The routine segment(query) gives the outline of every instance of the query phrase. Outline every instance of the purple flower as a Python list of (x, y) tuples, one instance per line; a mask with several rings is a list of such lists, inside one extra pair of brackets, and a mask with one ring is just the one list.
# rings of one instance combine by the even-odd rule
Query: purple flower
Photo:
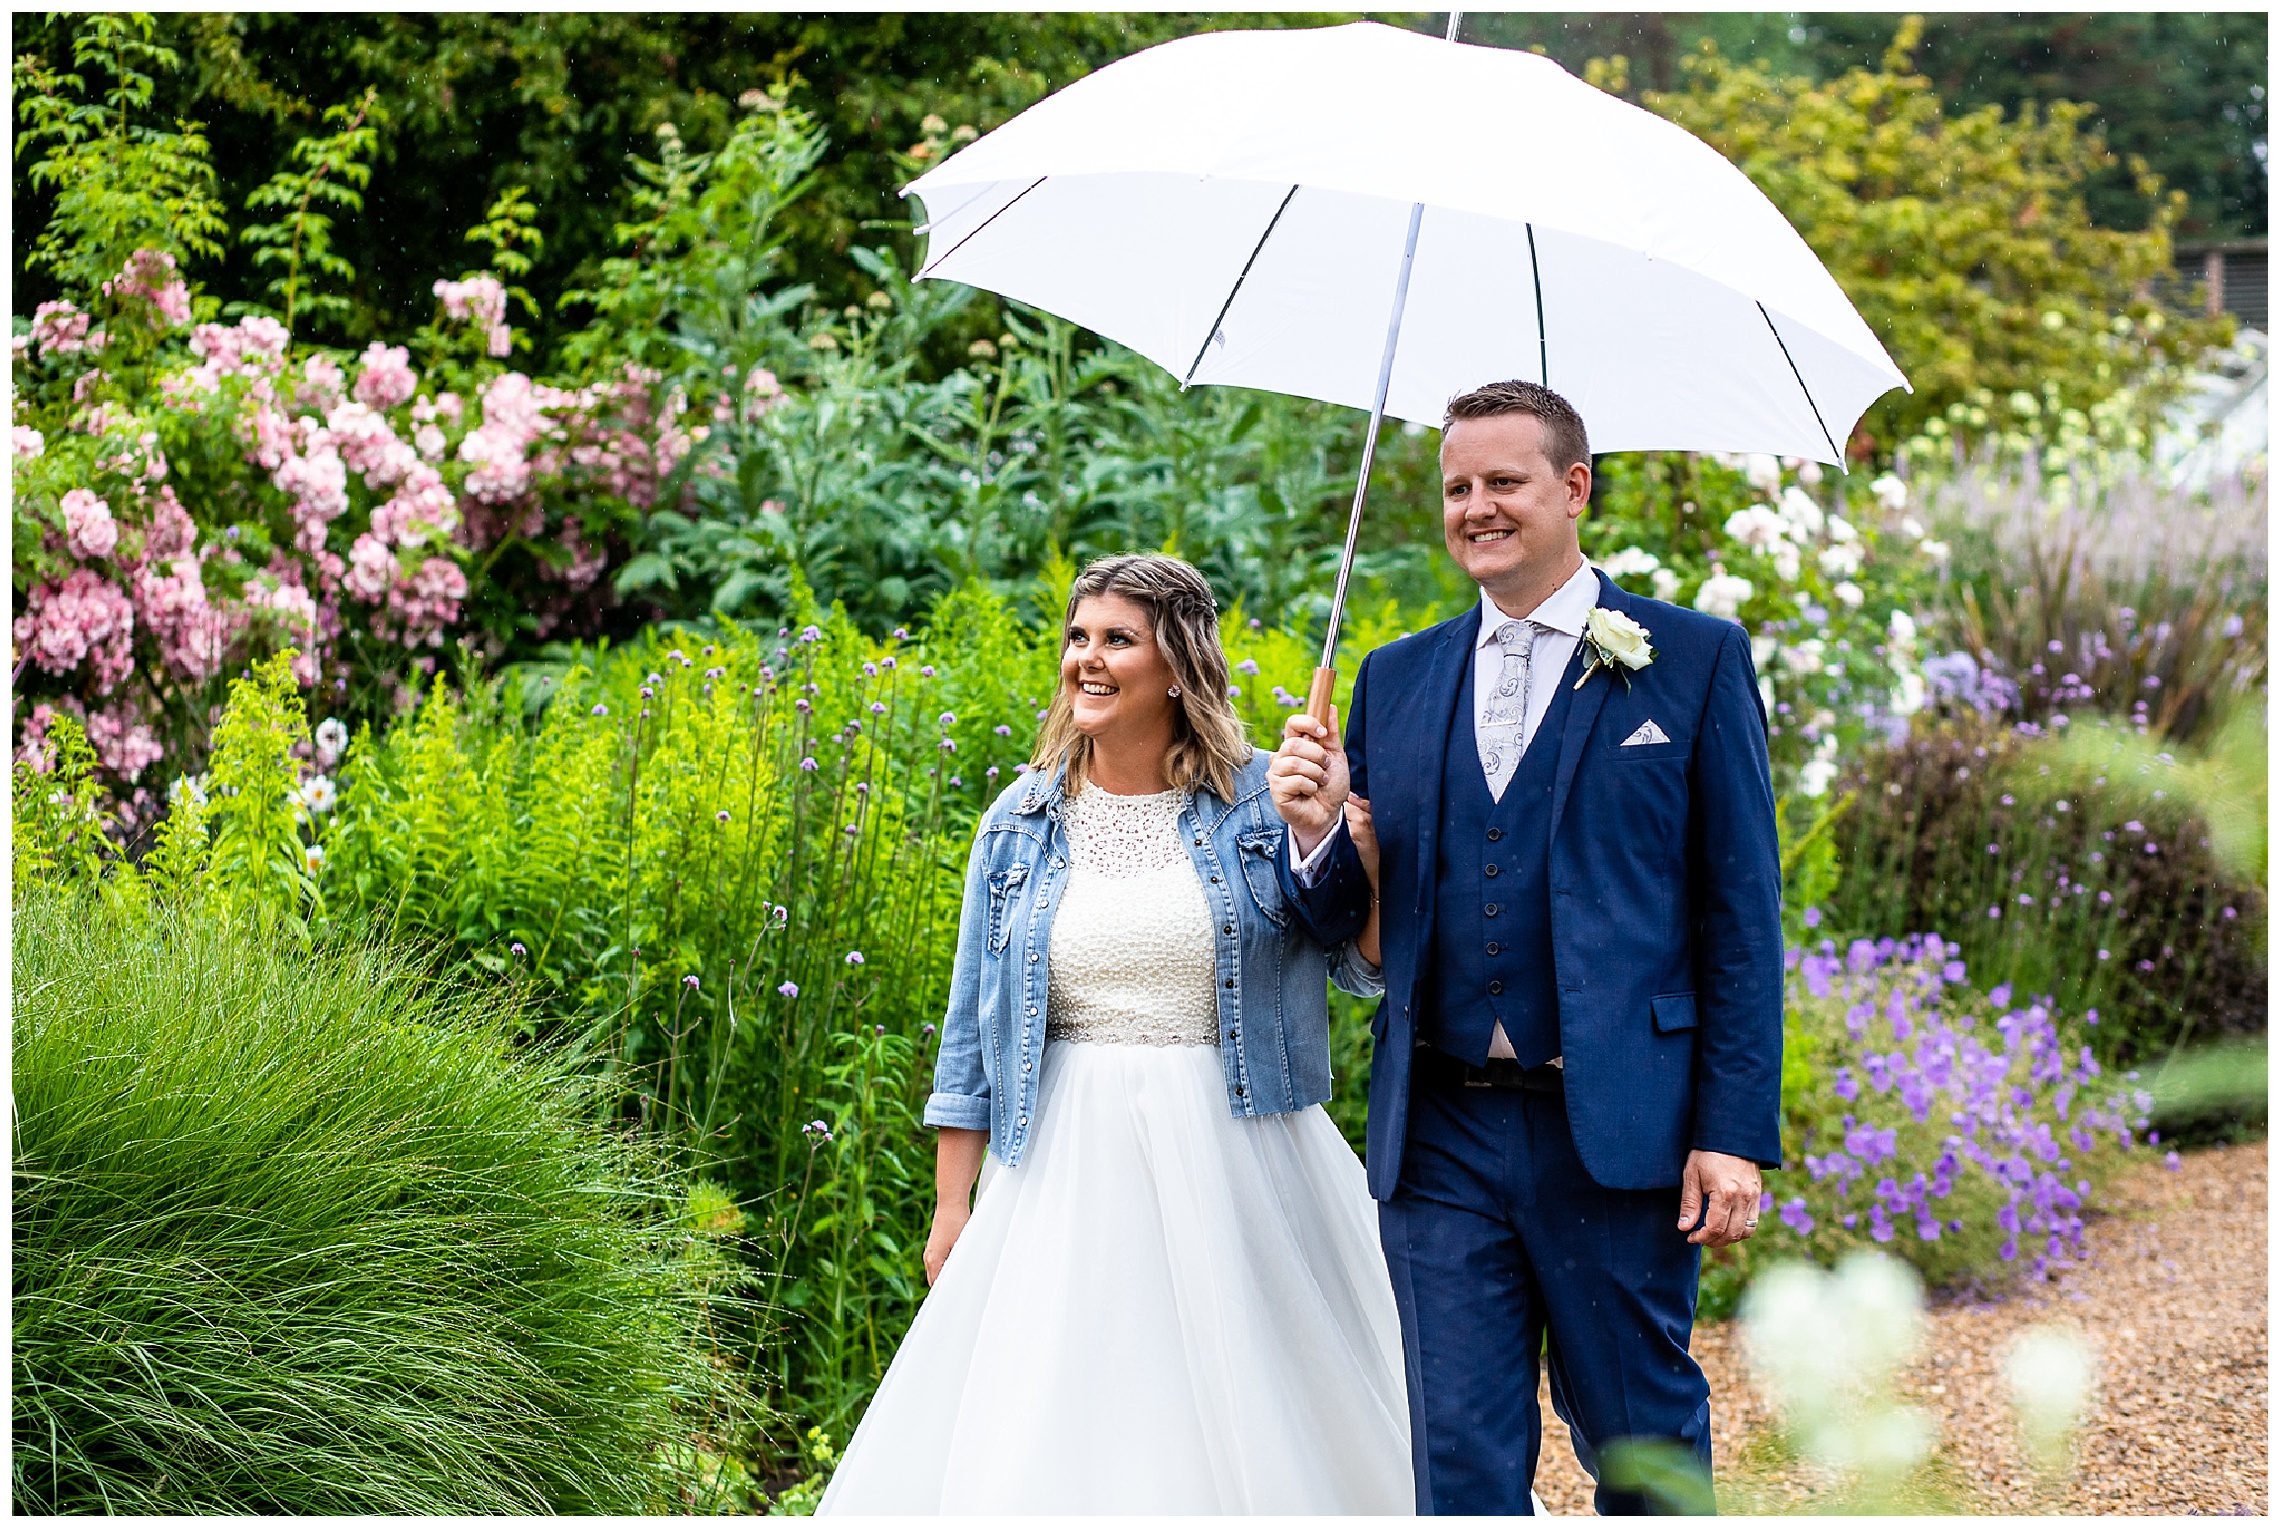
[(886, 1028), (882, 1025), (874, 1026), (874, 1031), (875, 1037), (883, 1037), (886, 1033)]
[(850, 823), (843, 828), (843, 832), (848, 836), (853, 837), (859, 836), (859, 829), (856, 824)]
[(598, 703), (592, 708), (591, 715), (598, 717), (604, 717), (608, 716), (609, 712), (607, 705)]
[(1802, 922), (1804, 927), (1810, 929), (1819, 927), (1822, 921), (1822, 912), (1816, 907), (1808, 907), (1802, 915)]
[(941, 751), (948, 753), (955, 753), (958, 747), (954, 739), (945, 737), (940, 740), (938, 745)]
[(873, 702), (870, 708), (871, 713), (875, 715), (882, 715), (886, 713), (887, 708), (883, 702)]
[(801, 632), (799, 640), (804, 643), (810, 643), (820, 641), (822, 636), (820, 629), (813, 625), (808, 625)]
[(1990, 990), (1988, 996), (1990, 1004), (1998, 1008), (2003, 1008), (2009, 1005), (2012, 995), (2012, 987), (2007, 981)]
[(877, 677), (879, 670), (875, 662), (866, 661), (862, 666), (862, 671), (865, 677)]
[(935, 671), (932, 665), (922, 665), (920, 672), (921, 678), (930, 678), (934, 677)]
[(891, 635), (894, 640), (907, 640), (909, 636), (908, 630), (902, 627), (897, 627), (892, 631)]
[(2176, 1150), (2172, 1149), (2164, 1156), (2164, 1165), (2168, 1170), (2177, 1171), (2181, 1169), (2181, 1156)]
[[(1000, 736), (1010, 736), (1012, 730), (1008, 724), (999, 724), (993, 728), (994, 734)], [(2226, 911), (2230, 916), (2230, 909)]]
[(726, 810), (721, 810), (716, 813), (716, 821), (721, 824), (727, 824), (731, 819), (731, 814)]
[(864, 957), (860, 951), (850, 951), (845, 958), (845, 963), (850, 966), (860, 966), (864, 964)]
[(814, 772), (818, 770), (819, 766), (816, 760), (811, 756), (801, 759), (799, 767), (803, 772)]
[(1966, 977), (1966, 968), (1964, 962), (1957, 960), (1952, 960), (1945, 963), (1941, 970), (1942, 979), (1950, 983), (1962, 983)]
[(780, 984), (776, 990), (782, 996), (788, 999), (798, 997), (799, 987), (789, 979)]
[(510, 950), (513, 956), (519, 959), (527, 956), (527, 950), (521, 942), (517, 941), (510, 944)]
[(696, 974), (688, 974), (683, 979), (683, 984), (692, 991), (698, 990), (700, 985), (699, 978)]
[(985, 773), (987, 778), (993, 780), (997, 778), (1000, 772), (999, 766), (992, 765), (988, 767)]
[(957, 719), (954, 713), (945, 711), (938, 718), (938, 724), (945, 728), (955, 725)]
[(1815, 1222), (1807, 1207), (1806, 1200), (1801, 1195), (1788, 1201), (1780, 1210), (1780, 1220), (1794, 1233), (1801, 1236), (1809, 1234), (1815, 1229)]
[(962, 780), (959, 776), (951, 775), (947, 783), (953, 787), (958, 787), (962, 785)]
[(931, 1038), (937, 1033), (936, 1026), (931, 1023), (927, 1023), (922, 1026), (921, 1032), (924, 1037)]

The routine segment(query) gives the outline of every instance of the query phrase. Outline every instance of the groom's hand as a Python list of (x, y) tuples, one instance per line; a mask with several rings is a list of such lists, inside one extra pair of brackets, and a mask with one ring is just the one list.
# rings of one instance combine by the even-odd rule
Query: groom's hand
[(1729, 1246), (1748, 1238), (1754, 1232), (1760, 1213), (1762, 1181), (1758, 1166), (1746, 1158), (1698, 1150), (1690, 1152), (1684, 1171), (1678, 1229), (1691, 1232), (1688, 1242), (1715, 1248)]
[(1277, 812), (1290, 828), (1300, 857), (1310, 855), (1339, 822), (1350, 788), (1348, 765), (1337, 726), (1338, 714), (1333, 706), (1328, 726), (1301, 712), (1286, 719), (1284, 739), (1268, 768), (1268, 784)]

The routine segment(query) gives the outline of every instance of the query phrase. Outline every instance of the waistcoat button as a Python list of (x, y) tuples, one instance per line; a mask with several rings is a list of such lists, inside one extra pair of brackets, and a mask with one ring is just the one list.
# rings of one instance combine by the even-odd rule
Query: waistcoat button
[(1497, 865), (1491, 863), (1484, 866), (1484, 874), (1488, 877), (1492, 878), (1498, 875), (1499, 871)]
[(1492, 957), (1500, 954), (1500, 946), (1496, 941), (1491, 941), (1487, 944), (1486, 951), (1487, 955)]
[(1497, 980), (1492, 980), (1488, 985), (1487, 991), (1493, 996), (1501, 994), (1502, 988), (1502, 982)]
[(1493, 903), (1488, 903), (1484, 909), (1484, 915), (1488, 917), (1493, 917), (1497, 915), (1499, 910), (1498, 905)]
[(1487, 837), (1489, 841), (1494, 842), (1499, 841), (1503, 835), (1501, 829), (1492, 827), (1487, 830)]

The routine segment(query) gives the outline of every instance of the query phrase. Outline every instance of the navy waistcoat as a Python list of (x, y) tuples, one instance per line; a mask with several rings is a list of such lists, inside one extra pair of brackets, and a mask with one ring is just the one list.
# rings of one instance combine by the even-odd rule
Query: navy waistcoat
[(1579, 663), (1572, 661), (1500, 800), (1489, 793), (1478, 748), (1473, 694), (1482, 651), (1476, 645), (1453, 709), (1443, 759), (1432, 975), (1420, 1036), (1428, 1044), (1477, 1065), (1486, 1061), (1495, 1024), (1501, 1023), (1521, 1065), (1537, 1067), (1562, 1053), (1550, 910), (1549, 864), (1551, 803), (1561, 740)]

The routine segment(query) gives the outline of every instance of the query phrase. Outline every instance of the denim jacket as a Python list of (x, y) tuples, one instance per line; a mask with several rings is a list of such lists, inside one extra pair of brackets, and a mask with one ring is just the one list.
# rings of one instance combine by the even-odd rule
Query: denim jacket
[[(1017, 778), (984, 814), (970, 857), (949, 1001), (925, 1124), (990, 1131), (990, 1152), (1008, 1167), (1018, 1164), (1031, 1133), (1046, 1038), (1049, 940), (1070, 869), (1070, 851), (1063, 819), (1063, 770)], [(1285, 830), (1266, 791), (1267, 752), (1259, 751), (1238, 775), (1231, 804), (1199, 785), (1177, 819), (1214, 922), (1221, 1055), (1230, 1111), (1236, 1118), (1293, 1112), (1331, 1097), (1326, 978), (1363, 997), (1383, 990), (1376, 973), (1350, 945), (1325, 952), (1294, 921), (1277, 880), (1274, 856), (1285, 852)]]

